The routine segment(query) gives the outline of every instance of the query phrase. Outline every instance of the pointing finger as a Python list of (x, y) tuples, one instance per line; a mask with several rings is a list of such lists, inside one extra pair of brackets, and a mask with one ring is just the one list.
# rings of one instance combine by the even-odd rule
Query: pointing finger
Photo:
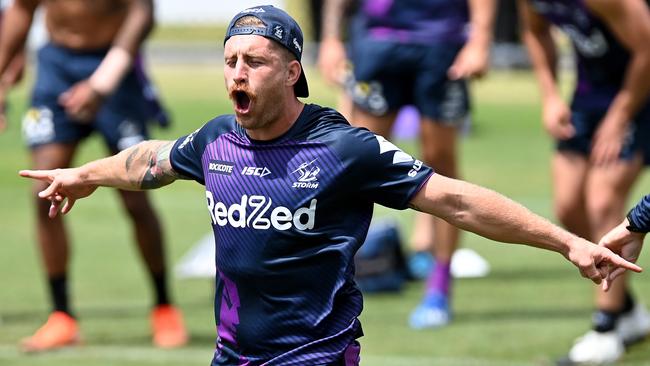
[(45, 198), (54, 196), (57, 192), (60, 187), (61, 187), (61, 183), (55, 180), (44, 190), (40, 192), (39, 192), (38, 196), (42, 198)]
[(619, 256), (615, 254), (614, 254), (609, 253), (604, 259), (608, 261), (617, 267), (622, 268), (636, 272), (642, 272), (643, 269), (639, 266), (626, 260)]
[(51, 182), (52, 180), (50, 173), (52, 173), (50, 171), (46, 170), (22, 170), (18, 172), (21, 177), (36, 179)]

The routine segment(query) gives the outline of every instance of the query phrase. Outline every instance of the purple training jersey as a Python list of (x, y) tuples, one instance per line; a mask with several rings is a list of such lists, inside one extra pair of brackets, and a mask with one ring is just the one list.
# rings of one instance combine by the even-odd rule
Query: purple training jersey
[(578, 80), (573, 102), (581, 107), (592, 108), (599, 108), (608, 106), (623, 84), (625, 74), (630, 57), (628, 52), (614, 36), (605, 24), (589, 11), (583, 0), (530, 0), (533, 10), (558, 27), (571, 39), (577, 59), (578, 73)]
[(426, 45), (450, 43), (458, 44), (466, 42), (469, 16), (467, 0), (360, 0), (359, 18), (369, 36), (375, 38), (410, 44), (422, 44)]
[(251, 140), (232, 115), (217, 117), (192, 134), (179, 139), (172, 150), (171, 161), (174, 170), (205, 185), (207, 206), (217, 245), (215, 312), (219, 337), (212, 365), (320, 365), (343, 361), (345, 350), (362, 334), (358, 317), (362, 309), (362, 296), (353, 279), (354, 271), (353, 256), (365, 239), (375, 202), (392, 208), (403, 209), (432, 173), (430, 169), (382, 138), (364, 129), (351, 127), (335, 110), (307, 104), (294, 125), (282, 137), (269, 141)]

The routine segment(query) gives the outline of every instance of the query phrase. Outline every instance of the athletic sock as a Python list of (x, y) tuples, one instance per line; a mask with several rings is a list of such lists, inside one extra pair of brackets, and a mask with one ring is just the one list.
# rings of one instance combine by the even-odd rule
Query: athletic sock
[(425, 294), (428, 295), (436, 293), (448, 296), (449, 292), (451, 279), (450, 270), (450, 262), (436, 262), (434, 269), (430, 274), (427, 280)]
[(73, 315), (69, 308), (68, 285), (66, 273), (61, 275), (51, 276), (48, 278), (51, 297), (53, 304), (53, 311), (59, 311), (64, 312), (73, 317)]
[(625, 294), (624, 305), (622, 310), (619, 314), (627, 314), (631, 312), (634, 308), (635, 307), (635, 303), (634, 299), (629, 291), (626, 291)]
[(170, 303), (167, 289), (166, 276), (165, 272), (158, 274), (152, 274), (152, 279), (154, 286), (155, 293), (156, 299), (156, 305), (165, 305)]
[(615, 327), (620, 314), (619, 312), (614, 312), (602, 310), (599, 310), (594, 313), (592, 320), (593, 324), (593, 329), (597, 332), (603, 333), (613, 331)]

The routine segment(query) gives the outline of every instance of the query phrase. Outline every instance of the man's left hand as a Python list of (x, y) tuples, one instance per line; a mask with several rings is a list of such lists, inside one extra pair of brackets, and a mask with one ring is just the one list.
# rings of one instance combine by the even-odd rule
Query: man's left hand
[[(620, 224), (603, 236), (599, 242), (599, 245), (608, 249), (630, 262), (636, 262), (640, 254), (643, 244), (645, 233), (632, 232), (627, 229), (629, 223), (627, 219), (625, 219)], [(624, 269), (615, 269), (609, 276), (610, 282), (623, 273)]]

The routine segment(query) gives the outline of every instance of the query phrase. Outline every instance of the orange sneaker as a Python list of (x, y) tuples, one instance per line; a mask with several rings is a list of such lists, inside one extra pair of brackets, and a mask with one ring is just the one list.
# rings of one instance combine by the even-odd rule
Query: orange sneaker
[(188, 337), (180, 311), (171, 305), (157, 305), (151, 313), (151, 320), (153, 335), (153, 344), (158, 347), (165, 348), (171, 348), (183, 346), (188, 342)]
[(48, 318), (47, 322), (42, 326), (30, 337), (26, 338), (21, 341), (21, 348), (23, 352), (38, 352), (51, 350), (67, 346), (78, 344), (80, 339), (77, 321), (67, 313), (60, 311), (54, 311)]

